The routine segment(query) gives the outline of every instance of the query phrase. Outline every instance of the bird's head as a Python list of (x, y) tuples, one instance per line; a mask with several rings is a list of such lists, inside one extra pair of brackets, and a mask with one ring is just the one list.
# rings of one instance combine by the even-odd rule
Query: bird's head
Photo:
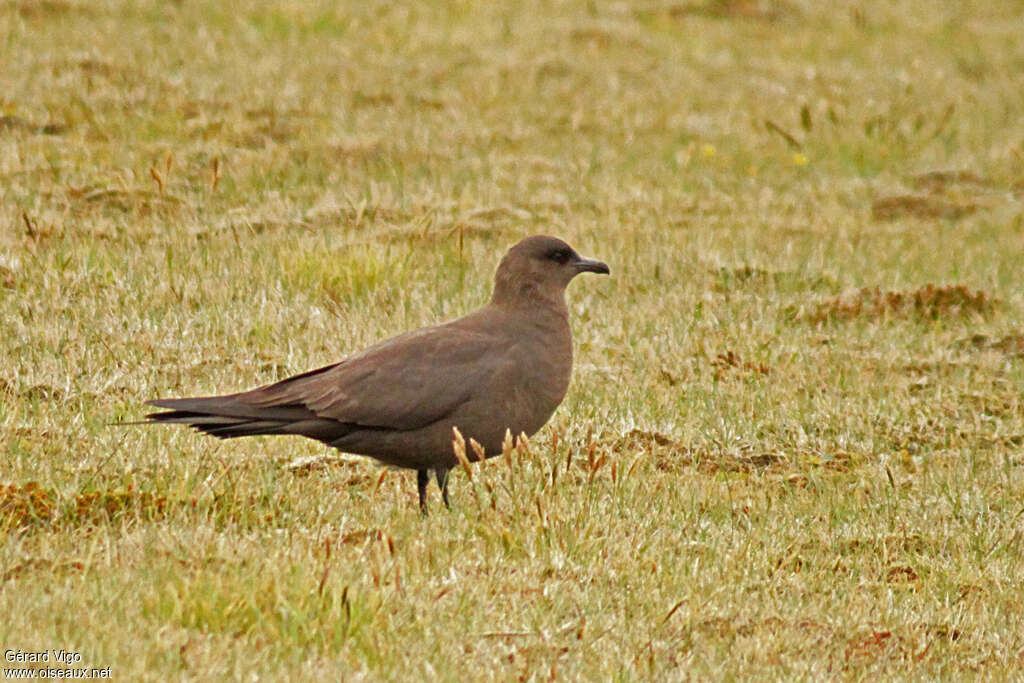
[(528, 302), (535, 299), (562, 301), (565, 288), (574, 277), (583, 272), (610, 274), (609, 267), (603, 262), (581, 256), (565, 242), (557, 238), (544, 235), (536, 235), (524, 239), (512, 247), (503, 258), (496, 271), (493, 302), (506, 303)]

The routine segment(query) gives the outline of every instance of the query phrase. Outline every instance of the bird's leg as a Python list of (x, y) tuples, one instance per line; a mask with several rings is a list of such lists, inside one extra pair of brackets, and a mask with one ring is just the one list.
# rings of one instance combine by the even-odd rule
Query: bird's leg
[(448, 490), (448, 484), (449, 480), (450, 468), (440, 467), (436, 467), (434, 471), (438, 486), (441, 490), (442, 498), (444, 504), (446, 508), (450, 509)]
[(417, 481), (419, 500), (419, 504), (422, 515), (426, 516), (428, 513), (426, 495), (427, 497), (427, 486), (429, 482), (429, 472), (425, 469), (419, 469), (417, 472)]

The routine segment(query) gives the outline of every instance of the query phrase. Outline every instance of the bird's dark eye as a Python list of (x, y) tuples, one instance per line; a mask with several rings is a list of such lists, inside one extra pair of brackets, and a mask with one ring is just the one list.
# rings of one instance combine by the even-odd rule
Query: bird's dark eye
[(548, 258), (560, 264), (564, 264), (568, 262), (571, 257), (571, 253), (565, 249), (555, 249), (548, 253)]

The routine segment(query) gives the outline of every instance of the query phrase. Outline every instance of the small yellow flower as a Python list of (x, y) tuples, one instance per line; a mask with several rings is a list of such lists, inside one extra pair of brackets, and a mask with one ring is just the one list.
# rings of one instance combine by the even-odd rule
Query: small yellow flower
[(707, 157), (711, 157), (715, 156), (717, 150), (714, 145), (710, 144), (704, 144), (702, 147), (702, 154)]
[(800, 152), (794, 153), (792, 158), (794, 165), (799, 166), (806, 166), (809, 162), (807, 156)]

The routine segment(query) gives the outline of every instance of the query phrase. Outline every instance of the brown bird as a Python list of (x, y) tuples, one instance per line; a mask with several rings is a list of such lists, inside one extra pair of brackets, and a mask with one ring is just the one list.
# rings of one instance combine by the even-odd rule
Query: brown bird
[(368, 456), (388, 465), (416, 470), (420, 508), (426, 513), (426, 491), (431, 469), (448, 507), (448, 473), (458, 463), (453, 448), (453, 426), (483, 446), (488, 457), (501, 454), (505, 433), (533, 435), (546, 423), (567, 392), (572, 366), (572, 341), (564, 292), (570, 281), (581, 272), (610, 273), (606, 263), (582, 257), (563, 241), (549, 236), (530, 236), (512, 247), (499, 264), (490, 303), (457, 320), (408, 332), (377, 344), (342, 361), (245, 392), (219, 396), (153, 400), (146, 403), (166, 410), (145, 416), (155, 423), (184, 423), (200, 431), (222, 438), (272, 434), (299, 435), (319, 440), (343, 452)]

